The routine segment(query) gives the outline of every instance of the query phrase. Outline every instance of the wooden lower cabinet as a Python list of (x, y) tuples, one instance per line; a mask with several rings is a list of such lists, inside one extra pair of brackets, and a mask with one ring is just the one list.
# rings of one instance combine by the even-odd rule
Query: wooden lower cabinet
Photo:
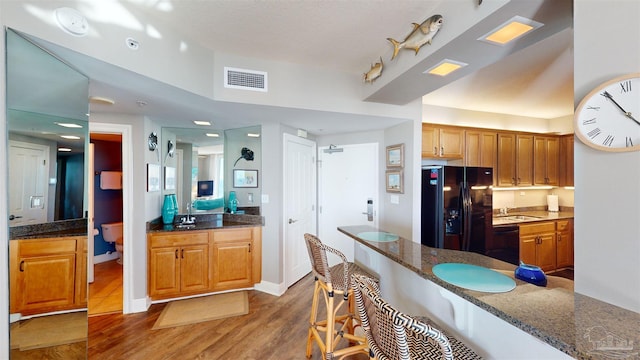
[(568, 219), (568, 220), (557, 220), (556, 247), (557, 251), (556, 260), (556, 265), (558, 269), (571, 267), (575, 264), (573, 260), (574, 256), (573, 245), (574, 241), (573, 236), (573, 220)]
[(208, 290), (210, 285), (209, 266), (209, 233), (205, 231), (181, 231), (177, 232), (154, 233), (149, 236), (149, 293), (152, 298), (181, 295), (188, 295)]
[(224, 290), (250, 287), (261, 280), (261, 227), (256, 227), (235, 228), (195, 231), (157, 232), (148, 234), (149, 251), (149, 272), (148, 279), (149, 293), (152, 299), (162, 299), (192, 295)]
[(520, 260), (525, 263), (539, 266), (544, 271), (550, 271), (573, 266), (573, 221), (569, 219), (555, 221), (539, 222), (528, 224), (522, 224), (519, 226), (520, 236)]
[(539, 266), (543, 271), (550, 271), (556, 269), (556, 226), (555, 222), (540, 222), (532, 224), (523, 224), (519, 226), (520, 236), (520, 260), (527, 264)]
[(62, 237), (58, 238), (48, 238), (10, 241), (10, 312), (25, 315), (29, 315), (82, 308), (87, 306), (86, 257), (86, 237)]

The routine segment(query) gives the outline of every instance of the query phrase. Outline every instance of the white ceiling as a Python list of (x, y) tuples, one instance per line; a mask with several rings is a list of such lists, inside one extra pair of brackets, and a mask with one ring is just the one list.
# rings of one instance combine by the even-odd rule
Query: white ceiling
[[(128, 0), (120, 3), (146, 13), (153, 22), (159, 21), (172, 27), (178, 32), (214, 50), (248, 57), (296, 63), (333, 69), (343, 72), (362, 74), (383, 54), (390, 54), (391, 46), (386, 37), (402, 39), (410, 32), (412, 22), (421, 22), (446, 1), (440, 0), (330, 0), (326, 1), (240, 0), (181, 1), (160, 0), (156, 1)], [(192, 119), (213, 118), (221, 128), (255, 125), (267, 118), (275, 118), (289, 126), (308, 129), (312, 133), (331, 133), (360, 131), (393, 125), (398, 119), (333, 114), (295, 109), (269, 108), (239, 104), (212, 104), (212, 100), (198, 96), (44, 42), (50, 48), (92, 78), (90, 94), (116, 98), (116, 106), (92, 105), (92, 111), (144, 114), (161, 123), (169, 118), (176, 127), (175, 118), (184, 119), (186, 126)], [(542, 118), (556, 118), (573, 113), (573, 77), (572, 34), (570, 29), (547, 38), (528, 48), (508, 54), (503, 61), (483, 68), (429, 93), (422, 101), (427, 104), (472, 110)], [(456, 0), (453, 5), (463, 7), (480, 7), (497, 0), (486, 0), (480, 6), (477, 0)], [(521, 6), (557, 3), (559, 0), (511, 0)], [(153, 106), (136, 107), (130, 99), (143, 98), (143, 94)], [(571, 11), (561, 15), (571, 24)], [(112, 2), (99, 2), (104, 6), (114, 6)], [(465, 49), (465, 43), (458, 43), (458, 49)], [(121, 84), (124, 77), (128, 78), (126, 87)], [(238, 123), (239, 114), (246, 123)], [(441, 31), (446, 31), (447, 18)]]

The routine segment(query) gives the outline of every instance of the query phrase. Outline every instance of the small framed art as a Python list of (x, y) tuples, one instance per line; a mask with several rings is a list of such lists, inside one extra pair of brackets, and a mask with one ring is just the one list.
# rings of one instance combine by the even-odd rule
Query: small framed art
[(403, 170), (386, 170), (386, 191), (394, 193), (403, 193)]
[(393, 167), (397, 167), (402, 168), (404, 165), (404, 144), (397, 144), (395, 145), (387, 146), (386, 151), (386, 166), (390, 168)]
[(258, 188), (258, 170), (249, 170), (233, 169), (233, 187), (238, 188)]
[(154, 192), (160, 190), (160, 165), (156, 164), (147, 164), (147, 192)]

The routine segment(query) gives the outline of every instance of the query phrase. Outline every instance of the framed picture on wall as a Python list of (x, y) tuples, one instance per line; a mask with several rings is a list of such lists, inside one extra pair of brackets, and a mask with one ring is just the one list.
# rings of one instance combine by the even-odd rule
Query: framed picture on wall
[(147, 164), (147, 192), (154, 192), (160, 190), (160, 165), (156, 164)]
[(404, 144), (397, 144), (395, 145), (387, 146), (386, 151), (386, 167), (398, 167), (402, 168), (404, 165)]
[(176, 186), (176, 169), (177, 168), (165, 166), (165, 171), (164, 186), (165, 190), (175, 190)]
[(403, 170), (386, 170), (386, 191), (393, 193), (403, 193)]
[(258, 170), (249, 170), (233, 169), (233, 187), (238, 188), (258, 188)]

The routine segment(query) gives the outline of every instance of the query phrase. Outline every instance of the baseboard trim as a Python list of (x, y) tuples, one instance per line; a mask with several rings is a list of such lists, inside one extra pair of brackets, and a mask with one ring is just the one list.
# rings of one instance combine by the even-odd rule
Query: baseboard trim
[(130, 303), (130, 311), (126, 313), (135, 313), (146, 312), (152, 304), (151, 299), (151, 298), (147, 296), (147, 297), (139, 299), (133, 299)]
[(111, 254), (107, 253), (94, 256), (94, 260), (93, 258), (94, 264), (96, 264), (101, 263), (113, 260), (118, 258), (119, 257), (117, 252), (112, 252)]
[(276, 283), (268, 282), (264, 280), (254, 286), (255, 290), (256, 290), (267, 293), (272, 295), (279, 296), (283, 295), (286, 292), (287, 288), (284, 283)]

